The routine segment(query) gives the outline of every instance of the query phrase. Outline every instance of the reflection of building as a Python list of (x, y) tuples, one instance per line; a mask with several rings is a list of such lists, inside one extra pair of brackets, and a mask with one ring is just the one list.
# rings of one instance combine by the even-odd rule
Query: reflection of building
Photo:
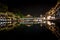
[[(0, 13), (0, 30), (8, 29), (12, 29), (13, 28), (18, 24), (15, 23), (17, 23), (15, 15), (10, 13)], [(16, 24), (16, 25), (15, 26), (15, 24)]]
[(8, 24), (12, 24), (12, 19), (11, 18), (7, 18), (5, 15), (4, 18), (1, 14), (0, 19), (0, 27), (5, 26), (5, 28)]

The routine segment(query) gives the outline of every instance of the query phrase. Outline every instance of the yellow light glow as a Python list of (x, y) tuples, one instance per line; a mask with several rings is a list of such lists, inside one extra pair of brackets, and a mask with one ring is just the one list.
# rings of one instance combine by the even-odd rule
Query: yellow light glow
[(28, 14), (27, 17), (30, 17), (32, 15)]
[(48, 23), (46, 24), (51, 25), (51, 22), (49, 21), (46, 22)]
[(51, 16), (47, 16), (47, 20), (50, 20)]
[(44, 20), (47, 18), (43, 17)]

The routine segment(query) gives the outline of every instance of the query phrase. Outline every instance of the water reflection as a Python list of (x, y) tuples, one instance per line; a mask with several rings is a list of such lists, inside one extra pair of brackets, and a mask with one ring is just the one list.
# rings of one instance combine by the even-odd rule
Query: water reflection
[(48, 30), (52, 31), (52, 33), (56, 35), (56, 37), (60, 40), (60, 29), (58, 25), (57, 27), (57, 22), (55, 21), (59, 21), (57, 20), (54, 21), (56, 22), (50, 21), (46, 21), (45, 26)]

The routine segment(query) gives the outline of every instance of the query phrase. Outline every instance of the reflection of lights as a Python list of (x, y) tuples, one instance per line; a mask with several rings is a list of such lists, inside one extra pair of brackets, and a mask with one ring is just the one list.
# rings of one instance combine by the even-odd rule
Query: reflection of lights
[(48, 23), (46, 24), (51, 25), (51, 22), (49, 21), (46, 22)]
[(43, 23), (46, 23), (46, 21), (43, 21)]
[(54, 25), (56, 24), (52, 22), (52, 23), (49, 21), (47, 21), (47, 24), (50, 25)]
[(55, 23), (50, 23), (53, 25), (55, 25)]

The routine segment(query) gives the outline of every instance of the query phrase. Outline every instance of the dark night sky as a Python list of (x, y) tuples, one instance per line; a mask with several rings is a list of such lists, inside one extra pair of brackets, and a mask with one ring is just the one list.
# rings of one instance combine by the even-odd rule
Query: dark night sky
[(14, 10), (18, 11), (17, 10), (21, 11), (21, 13), (25, 15), (30, 14), (34, 16), (39, 16), (41, 14), (45, 14), (45, 12), (55, 5), (57, 1), (58, 0), (7, 0), (9, 1), (5, 0), (2, 0), (1, 2), (6, 5), (8, 6), (8, 10), (11, 11), (16, 11)]
[[(38, 0), (1, 0), (0, 2), (3, 3), (3, 4), (8, 6), (8, 9), (9, 11), (15, 11), (16, 10), (16, 11), (18, 10), (21, 11), (22, 14), (24, 15), (29, 14), (33, 15), (33, 16), (39, 16), (40, 14), (44, 14), (47, 11), (57, 3), (57, 0), (39, 0), (39, 1)], [(55, 35), (54, 35), (49, 30), (44, 32), (42, 32), (42, 33), (40, 32), (41, 30), (40, 27), (37, 26), (36, 24), (34, 27), (26, 28), (24, 27), (24, 28), (22, 27), (23, 29), (20, 28), (20, 29), (18, 29), (19, 31), (16, 32), (16, 30), (13, 31), (10, 31), (8, 33), (3, 34), (4, 35), (4, 37), (7, 36), (8, 38), (13, 38), (14, 37), (14, 39), (20, 39), (21, 40), (20, 37), (22, 37), (23, 39), (28, 39), (28, 40), (31, 39), (32, 40), (33, 37), (35, 37), (34, 39), (36, 38), (37, 39), (41, 40), (42, 39), (43, 40), (43, 39), (46, 39), (46, 40), (55, 40)], [(18, 37), (18, 36), (20, 36)], [(47, 37), (45, 38), (45, 37)], [(26, 33), (25, 33), (26, 32)], [(8, 36), (7, 35), (8, 35)], [(38, 37), (39, 36), (39, 37)], [(38, 38), (37, 37), (38, 37)], [(49, 39), (48, 39), (49, 38)]]
[(43, 14), (53, 6), (55, 5), (57, 1), (55, 0), (54, 1), (52, 0), (48, 1), (50, 0), (44, 0), (46, 1), (42, 0), (38, 1), (39, 0), (34, 1), (32, 0), (24, 1), (20, 1), (16, 0), (18, 1), (9, 1), (7, 5), (8, 5), (9, 9), (10, 10), (14, 9), (12, 10), (17, 9), (19, 9), (22, 13), (23, 14), (25, 15), (30, 14), (34, 16), (40, 16), (38, 15)]

